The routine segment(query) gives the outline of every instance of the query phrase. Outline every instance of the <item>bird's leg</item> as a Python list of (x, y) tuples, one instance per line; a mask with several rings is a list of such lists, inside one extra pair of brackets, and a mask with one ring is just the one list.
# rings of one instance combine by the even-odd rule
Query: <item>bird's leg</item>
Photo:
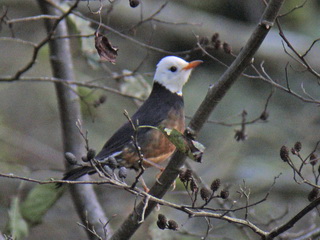
[(143, 160), (144, 163), (148, 163), (146, 164), (149, 165), (153, 167), (155, 167), (161, 171), (161, 173), (164, 169), (165, 168), (160, 165), (145, 158)]

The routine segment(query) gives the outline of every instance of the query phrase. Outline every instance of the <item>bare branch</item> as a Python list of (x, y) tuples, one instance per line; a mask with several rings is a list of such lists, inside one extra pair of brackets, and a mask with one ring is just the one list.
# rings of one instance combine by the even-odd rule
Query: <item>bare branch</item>
[(297, 214), (287, 222), (284, 224), (278, 227), (273, 230), (267, 235), (265, 239), (267, 240), (272, 239), (278, 236), (294, 226), (294, 224), (300, 220), (302, 218), (308, 213), (315, 208), (320, 204), (320, 197), (319, 197), (304, 208)]

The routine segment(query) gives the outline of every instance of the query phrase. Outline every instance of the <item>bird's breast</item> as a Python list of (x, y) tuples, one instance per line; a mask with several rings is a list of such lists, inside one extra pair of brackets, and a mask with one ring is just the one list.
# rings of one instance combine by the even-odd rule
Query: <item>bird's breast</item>
[[(152, 165), (151, 162), (157, 164), (158, 164), (170, 157), (175, 150), (175, 147), (167, 138), (161, 131), (154, 129), (150, 129), (150, 130), (138, 137), (138, 143), (141, 148), (141, 151), (145, 159), (144, 166), (148, 167)], [(164, 127), (171, 129), (175, 129), (182, 133), (185, 128), (185, 119), (184, 112), (183, 108), (177, 108), (173, 107), (167, 112), (167, 116), (158, 124)], [(139, 159), (136, 148), (132, 144), (123, 149), (122, 157), (125, 161), (127, 166), (133, 166), (135, 169), (137, 166), (137, 162)]]

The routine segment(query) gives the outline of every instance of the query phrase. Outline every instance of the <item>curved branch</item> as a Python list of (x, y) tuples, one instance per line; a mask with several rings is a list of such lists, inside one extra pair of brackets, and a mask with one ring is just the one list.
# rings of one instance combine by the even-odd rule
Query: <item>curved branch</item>
[[(273, 25), (284, 0), (271, 0), (265, 10), (260, 22), (259, 22), (247, 43), (233, 63), (221, 77), (216, 85), (210, 88), (205, 98), (192, 119), (189, 125), (191, 129), (195, 134), (199, 132), (207, 120), (214, 109), (232, 85), (250, 63), (252, 58), (260, 46), (269, 31)], [(150, 190), (150, 194), (161, 199), (164, 196), (179, 173), (179, 168), (184, 164), (186, 157), (182, 152), (176, 152), (171, 159), (168, 165), (159, 179)], [(125, 239), (129, 239), (141, 225), (139, 222), (140, 216), (144, 209), (145, 204), (143, 200), (127, 218), (111, 238), (112, 240)], [(149, 215), (156, 205), (155, 202), (150, 201), (144, 215), (145, 219)]]

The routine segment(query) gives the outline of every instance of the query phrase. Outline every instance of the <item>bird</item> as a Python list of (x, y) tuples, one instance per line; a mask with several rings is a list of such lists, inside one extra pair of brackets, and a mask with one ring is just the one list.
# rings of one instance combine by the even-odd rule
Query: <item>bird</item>
[[(141, 156), (143, 156), (143, 167), (157, 166), (171, 156), (176, 148), (167, 138), (162, 132), (154, 128), (160, 126), (170, 129), (175, 129), (182, 133), (185, 131), (185, 122), (184, 103), (182, 89), (187, 82), (193, 69), (203, 62), (199, 60), (188, 62), (181, 58), (174, 56), (166, 56), (159, 61), (156, 68), (153, 83), (152, 90), (149, 96), (132, 117), (115, 132), (104, 145), (101, 150), (94, 158), (99, 164), (95, 166), (89, 165), (79, 166), (70, 170), (64, 174), (63, 180), (75, 180), (86, 174), (95, 174), (99, 168), (103, 171), (102, 167), (115, 169), (115, 164), (117, 168), (123, 167), (139, 171), (141, 168)], [(141, 128), (138, 126), (151, 126)], [(136, 149), (138, 145), (140, 152)]]

